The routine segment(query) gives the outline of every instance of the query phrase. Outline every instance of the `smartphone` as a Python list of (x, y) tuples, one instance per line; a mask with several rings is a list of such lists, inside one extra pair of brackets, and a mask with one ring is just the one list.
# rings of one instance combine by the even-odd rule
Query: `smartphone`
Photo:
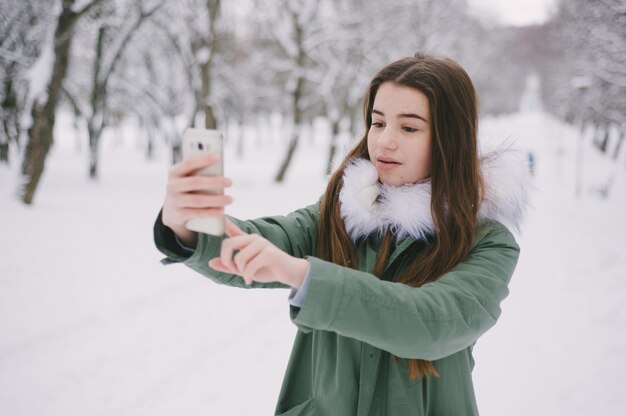
[[(183, 134), (182, 143), (182, 153), (183, 159), (204, 154), (218, 154), (220, 158), (218, 163), (199, 170), (193, 173), (193, 175), (209, 176), (223, 176), (223, 134), (218, 130), (214, 130), (191, 128), (186, 128)], [(196, 217), (187, 221), (186, 228), (193, 231), (219, 236), (224, 235), (225, 222), (224, 217), (220, 218), (204, 217)], [(212, 195), (223, 195), (223, 189), (208, 190), (204, 193)]]

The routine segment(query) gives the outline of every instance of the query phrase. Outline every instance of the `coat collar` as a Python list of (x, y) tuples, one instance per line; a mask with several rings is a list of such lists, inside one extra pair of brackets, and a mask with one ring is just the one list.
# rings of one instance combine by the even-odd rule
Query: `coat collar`
[[(400, 186), (393, 186), (379, 183), (375, 166), (368, 159), (356, 159), (346, 166), (343, 176), (343, 186), (340, 193), (341, 213), (346, 229), (354, 242), (373, 233), (381, 234), (387, 229), (391, 229), (398, 241), (406, 237), (422, 240), (435, 233), (435, 227), (430, 209), (431, 191), (431, 180)], [(484, 152), (481, 158), (481, 169), (485, 183), (485, 194), (478, 213), (479, 222), (493, 219), (518, 232), (529, 202), (529, 193), (532, 185), (525, 153), (508, 145), (500, 145), (500, 147)]]

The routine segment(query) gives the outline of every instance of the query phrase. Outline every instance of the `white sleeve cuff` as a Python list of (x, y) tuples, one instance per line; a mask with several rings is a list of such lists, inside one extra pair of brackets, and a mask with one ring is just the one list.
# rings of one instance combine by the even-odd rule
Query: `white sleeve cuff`
[(301, 288), (292, 288), (288, 299), (291, 305), (297, 307), (301, 308), (304, 304), (304, 303), (310, 282), (310, 265), (309, 269), (300, 287)]

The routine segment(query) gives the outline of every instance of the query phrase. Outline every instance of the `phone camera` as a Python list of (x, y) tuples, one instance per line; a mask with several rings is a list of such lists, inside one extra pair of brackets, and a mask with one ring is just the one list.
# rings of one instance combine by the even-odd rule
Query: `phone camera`
[(199, 142), (198, 144), (198, 148), (199, 150), (203, 150), (204, 148), (203, 143)]

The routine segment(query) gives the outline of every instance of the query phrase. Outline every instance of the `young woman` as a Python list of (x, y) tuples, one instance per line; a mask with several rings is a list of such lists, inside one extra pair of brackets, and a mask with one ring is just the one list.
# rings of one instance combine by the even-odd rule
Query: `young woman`
[(518, 260), (519, 248), (509, 229), (518, 227), (525, 209), (529, 174), (523, 154), (507, 149), (480, 156), (477, 147), (477, 102), (474, 88), (466, 72), (452, 60), (420, 55), (389, 64), (374, 77), (364, 98), (365, 134), (331, 178), (321, 201), (288, 215), (245, 221), (227, 218), (227, 236), (218, 237), (190, 232), (183, 226), (188, 219), (197, 215), (222, 216), (230, 197), (199, 195), (194, 191), (230, 185), (228, 178), (191, 178), (193, 171), (215, 162), (213, 157), (199, 157), (181, 162), (171, 169), (164, 206), (155, 224), (156, 245), (167, 257), (163, 263), (182, 262), (219, 283), (241, 287), (291, 287), (290, 316), (298, 330), (276, 409), (276, 415), (390, 415), (478, 415), (472, 382), (472, 348), (481, 334), (494, 325), (500, 313), (500, 303), (508, 294), (507, 286)]

